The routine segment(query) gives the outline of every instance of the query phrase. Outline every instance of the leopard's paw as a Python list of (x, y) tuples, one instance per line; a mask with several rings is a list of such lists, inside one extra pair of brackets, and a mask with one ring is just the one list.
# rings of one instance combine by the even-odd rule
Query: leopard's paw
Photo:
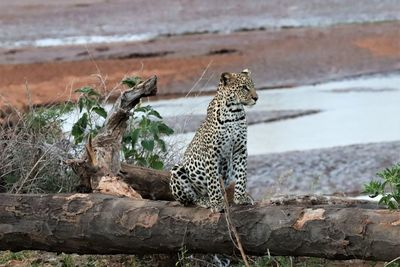
[(211, 207), (210, 208), (213, 213), (218, 213), (223, 211), (225, 207), (223, 202), (221, 201), (222, 202), (215, 203), (211, 203)]
[(210, 209), (213, 213), (215, 213), (222, 212), (224, 209), (225, 208), (224, 203), (223, 201), (217, 202), (212, 202), (206, 197), (199, 197), (195, 202), (196, 205), (201, 207)]
[(254, 200), (249, 194), (245, 193), (245, 194), (239, 196), (235, 195), (234, 198), (234, 202), (235, 204), (244, 205), (254, 205)]
[(205, 208), (210, 208), (212, 205), (208, 198), (204, 197), (200, 197), (196, 199), (195, 204), (195, 205)]

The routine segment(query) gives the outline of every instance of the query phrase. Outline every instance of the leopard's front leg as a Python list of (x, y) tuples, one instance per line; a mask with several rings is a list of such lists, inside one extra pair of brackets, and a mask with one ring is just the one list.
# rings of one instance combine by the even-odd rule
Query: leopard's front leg
[(209, 160), (206, 161), (207, 186), (208, 195), (209, 199), (209, 205), (211, 209), (212, 212), (219, 212), (223, 210), (224, 208), (223, 196), (222, 194), (221, 187), (219, 179), (218, 166), (218, 157), (214, 150), (210, 150), (213, 151), (213, 152)]
[(234, 149), (232, 156), (232, 172), (231, 174), (235, 180), (234, 202), (237, 204), (254, 204), (253, 199), (246, 193), (247, 179), (247, 137), (244, 138), (236, 143)]

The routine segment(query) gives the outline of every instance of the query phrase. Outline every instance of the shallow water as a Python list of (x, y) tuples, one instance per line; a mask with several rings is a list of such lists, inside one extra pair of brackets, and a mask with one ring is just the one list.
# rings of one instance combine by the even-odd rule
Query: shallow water
[(143, 33), (145, 34), (137, 34), (133, 35), (129, 34), (119, 35), (113, 35), (109, 36), (101, 35), (92, 36), (88, 35), (78, 36), (58, 37), (53, 37), (38, 39), (28, 40), (24, 40), (0, 42), (0, 47), (10, 48), (29, 47), (49, 47), (69, 45), (103, 44), (123, 42), (129, 42), (142, 41), (149, 40), (155, 37), (155, 35)]
[(46, 46), (116, 42), (149, 39), (156, 36), (169, 35), (176, 35), (197, 32), (217, 32), (222, 34), (234, 31), (263, 28), (304, 27), (325, 27), (338, 24), (382, 22), (392, 20), (400, 20), (400, 6), (396, 0), (287, 0), (253, 1), (249, 4), (238, 1), (230, 1), (220, 5), (211, 1), (164, 1), (160, 8), (155, 8), (154, 1), (128, 1), (124, 0), (114, 1), (88, 0), (60, 1), (56, 4), (52, 1), (24, 0), (20, 1), (0, 1), (0, 47), (9, 48), (32, 46)]

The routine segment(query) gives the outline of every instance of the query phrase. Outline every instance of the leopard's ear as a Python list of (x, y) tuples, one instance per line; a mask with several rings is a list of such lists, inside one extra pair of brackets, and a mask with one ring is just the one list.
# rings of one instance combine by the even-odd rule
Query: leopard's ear
[(248, 76), (252, 75), (251, 74), (251, 72), (247, 69), (245, 69), (240, 73), (245, 74)]
[(225, 72), (221, 74), (221, 76), (220, 80), (223, 84), (224, 86), (229, 84), (232, 80), (232, 78), (233, 78), (231, 73)]

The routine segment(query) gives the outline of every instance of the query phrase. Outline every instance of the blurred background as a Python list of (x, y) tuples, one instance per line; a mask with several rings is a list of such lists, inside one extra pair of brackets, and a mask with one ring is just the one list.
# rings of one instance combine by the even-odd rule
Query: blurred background
[(81, 0), (57, 1), (41, 0), (20, 0), (16, 1), (0, 1), (0, 106), (2, 117), (14, 109), (24, 110), (28, 105), (44, 105), (77, 99), (74, 90), (84, 85), (99, 87), (115, 96), (119, 94), (121, 78), (134, 75), (146, 78), (152, 75), (158, 75), (158, 96), (147, 100), (176, 131), (169, 141), (181, 149), (176, 154), (182, 153), (205, 115), (207, 105), (211, 98), (222, 72), (237, 72), (249, 68), (259, 93), (258, 105), (248, 109), (249, 135), (249, 191), (258, 199), (284, 194), (298, 194), (313, 193), (355, 195), (360, 194), (363, 184), (374, 178), (376, 172), (400, 161), (400, 2), (396, 0), (306, 0), (230, 1), (222, 3), (217, 1)]

